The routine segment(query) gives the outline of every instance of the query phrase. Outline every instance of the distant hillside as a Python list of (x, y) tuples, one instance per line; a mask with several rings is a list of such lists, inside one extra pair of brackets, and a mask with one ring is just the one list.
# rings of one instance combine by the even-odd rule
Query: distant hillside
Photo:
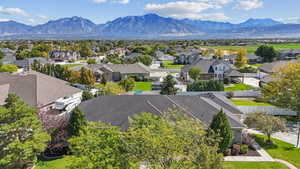
[(251, 19), (239, 24), (235, 24), (227, 22), (204, 21), (200, 20), (193, 20), (185, 19), (181, 20), (162, 17), (155, 14), (148, 14), (141, 16), (133, 16), (121, 17), (106, 23), (98, 25), (87, 19), (79, 17), (64, 18), (47, 22), (47, 23), (35, 26), (31, 26), (12, 21), (4, 22), (0, 22), (0, 38), (9, 38), (13, 39), (17, 38), (44, 39), (97, 39), (175, 39), (179, 38), (184, 39), (204, 39), (237, 38), (282, 37), (300, 37), (300, 24), (286, 24), (266, 18), (266, 19)]

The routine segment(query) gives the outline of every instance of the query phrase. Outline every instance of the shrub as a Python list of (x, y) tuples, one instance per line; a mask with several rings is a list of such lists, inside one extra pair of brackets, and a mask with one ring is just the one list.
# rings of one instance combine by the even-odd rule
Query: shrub
[(241, 146), (239, 144), (235, 144), (232, 146), (231, 153), (234, 157), (235, 156), (240, 154), (241, 150)]
[(222, 81), (216, 80), (200, 80), (190, 83), (188, 83), (187, 87), (187, 91), (224, 91), (224, 83)]
[(229, 84), (230, 83), (230, 79), (227, 77), (225, 77), (223, 81), (225, 85), (226, 84)]
[(249, 149), (248, 145), (244, 144), (242, 145), (241, 145), (240, 149), (240, 153), (243, 154), (244, 154), (248, 153)]
[(229, 99), (233, 97), (234, 95), (235, 94), (231, 91), (226, 93), (227, 98), (229, 98)]

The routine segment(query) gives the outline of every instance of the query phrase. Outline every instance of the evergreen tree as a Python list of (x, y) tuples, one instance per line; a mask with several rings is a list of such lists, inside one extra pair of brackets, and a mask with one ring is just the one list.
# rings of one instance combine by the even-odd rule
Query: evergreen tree
[(76, 107), (73, 111), (70, 117), (68, 128), (68, 132), (70, 136), (79, 136), (80, 131), (85, 125), (86, 127), (86, 123), (87, 123), (85, 118), (85, 114), (80, 108)]
[(163, 95), (174, 95), (176, 94), (178, 89), (176, 87), (175, 89), (176, 82), (173, 78), (173, 76), (172, 75), (168, 75), (164, 80), (161, 86), (161, 92), (159, 92)]
[(224, 113), (222, 109), (219, 113), (214, 116), (212, 121), (210, 125), (210, 129), (211, 129), (216, 133), (219, 138), (220, 136), (219, 151), (221, 152), (225, 152), (229, 146), (231, 146), (233, 138), (233, 135), (230, 124), (225, 113)]

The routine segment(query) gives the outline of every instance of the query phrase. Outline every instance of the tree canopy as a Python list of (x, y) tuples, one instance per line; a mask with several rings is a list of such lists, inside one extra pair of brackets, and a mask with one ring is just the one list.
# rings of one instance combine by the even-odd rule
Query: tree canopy
[(199, 79), (200, 77), (201, 72), (202, 72), (201, 68), (197, 67), (191, 67), (188, 72), (188, 75), (195, 81)]
[(264, 62), (271, 62), (275, 60), (279, 55), (279, 52), (275, 50), (276, 49), (272, 46), (265, 45), (261, 45), (255, 52), (255, 53), (257, 56), (261, 56), (262, 57)]
[(35, 162), (39, 153), (43, 152), (46, 147), (47, 143), (50, 139), (50, 137), (44, 130), (41, 122), (39, 119), (35, 109), (32, 108), (23, 102), (17, 95), (9, 94), (5, 105), (0, 107), (0, 168), (6, 169), (17, 168), (27, 168), (29, 164), (31, 164)]
[(132, 78), (130, 77), (129, 77), (122, 79), (119, 83), (119, 85), (123, 87), (123, 89), (127, 92), (133, 90), (133, 89), (135, 85), (135, 80)]
[(173, 77), (172, 75), (168, 75), (164, 78), (164, 82), (163, 80), (161, 87), (161, 91), (160, 93), (164, 95), (174, 95), (176, 94), (178, 89), (176, 87), (175, 89), (176, 82)]
[(239, 50), (234, 62), (234, 66), (239, 69), (246, 67), (248, 62), (248, 58), (246, 56), (246, 51), (244, 50)]
[(8, 64), (0, 66), (0, 72), (4, 72), (13, 73), (18, 71), (18, 67), (15, 65), (11, 64)]

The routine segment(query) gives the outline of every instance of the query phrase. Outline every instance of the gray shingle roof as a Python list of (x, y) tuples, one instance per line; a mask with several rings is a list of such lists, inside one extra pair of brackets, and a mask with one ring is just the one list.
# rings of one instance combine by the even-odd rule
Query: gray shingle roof
[(278, 69), (279, 68), (286, 65), (289, 62), (297, 62), (297, 60), (292, 60), (290, 61), (277, 61), (269, 63), (265, 63), (262, 65), (258, 67), (258, 69), (264, 72), (269, 73), (273, 73), (277, 71)]
[(126, 130), (129, 126), (128, 122), (128, 118), (132, 117), (132, 115), (141, 113), (142, 112), (147, 112), (159, 115), (163, 112), (175, 105), (181, 109), (186, 113), (208, 125), (211, 121), (214, 115), (219, 112), (222, 107), (228, 116), (228, 117), (233, 128), (239, 128), (244, 126), (239, 120), (237, 116), (241, 114), (241, 113), (233, 108), (229, 108), (233, 105), (224, 104), (224, 105), (218, 103), (222, 101), (217, 102), (208, 97), (192, 96), (174, 96), (152, 95), (136, 95), (132, 96), (101, 96), (97, 98), (81, 103), (80, 107), (86, 112), (87, 120), (92, 121), (100, 121), (111, 124), (116, 126), (120, 126), (122, 130)]
[(74, 87), (68, 85), (68, 82), (59, 79), (40, 73), (34, 71), (30, 71), (23, 74), (14, 74), (0, 73), (0, 86), (9, 84), (9, 93), (15, 94), (19, 96), (23, 99), (25, 103), (35, 107), (41, 107), (51, 103), (58, 99), (66, 96), (70, 96), (76, 93), (81, 92), (81, 90)]
[(188, 72), (191, 67), (197, 67), (201, 68), (203, 74), (204, 73), (213, 73), (212, 66), (217, 65), (221, 63), (223, 63), (228, 64), (228, 63), (222, 60), (210, 59), (211, 60), (199, 59), (197, 60), (191, 64), (190, 65), (186, 65), (182, 70), (184, 71), (182, 72)]
[(99, 69), (104, 68), (112, 72), (118, 72), (126, 74), (133, 73), (150, 73), (150, 69), (146, 66), (141, 63), (137, 63), (133, 64), (105, 64), (95, 65), (91, 66), (91, 67), (94, 72)]

